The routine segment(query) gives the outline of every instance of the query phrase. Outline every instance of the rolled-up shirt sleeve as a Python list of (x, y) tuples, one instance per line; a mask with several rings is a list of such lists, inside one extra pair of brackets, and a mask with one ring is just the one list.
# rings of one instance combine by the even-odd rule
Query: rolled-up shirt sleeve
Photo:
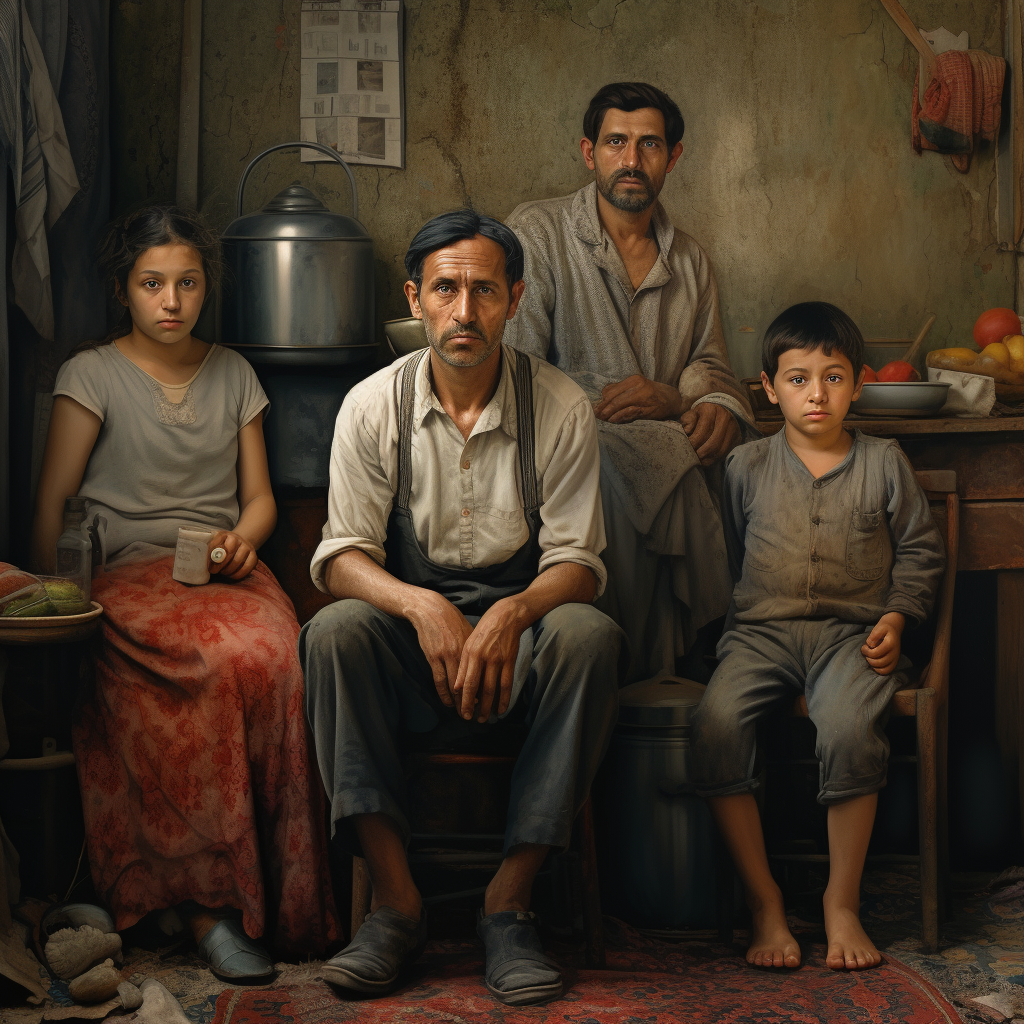
[(607, 580), (607, 572), (600, 555), (606, 544), (600, 489), (600, 461), (596, 423), (590, 404), (581, 392), (579, 401), (572, 406), (564, 419), (548, 464), (543, 470), (541, 486), (540, 572), (560, 562), (575, 562), (591, 569), (597, 580), (596, 598), (603, 593)]
[(382, 409), (384, 402), (362, 402), (354, 391), (347, 396), (337, 417), (330, 459), (330, 487), (328, 499), (328, 518), (323, 530), (323, 538), (314, 554), (311, 565), (311, 578), (319, 590), (329, 593), (324, 577), (325, 564), (339, 553), (351, 549), (362, 550), (381, 565), (385, 563), (384, 542), (394, 493), (381, 458)]

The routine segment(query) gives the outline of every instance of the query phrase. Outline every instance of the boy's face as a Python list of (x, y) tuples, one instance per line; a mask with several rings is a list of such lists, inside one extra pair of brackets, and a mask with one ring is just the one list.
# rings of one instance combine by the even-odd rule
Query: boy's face
[(851, 404), (861, 393), (863, 369), (856, 373), (848, 358), (836, 351), (826, 356), (821, 348), (809, 349), (791, 349), (780, 355), (778, 370), (772, 382), (762, 370), (762, 383), (771, 402), (779, 405), (788, 425), (809, 438), (817, 438), (840, 429)]

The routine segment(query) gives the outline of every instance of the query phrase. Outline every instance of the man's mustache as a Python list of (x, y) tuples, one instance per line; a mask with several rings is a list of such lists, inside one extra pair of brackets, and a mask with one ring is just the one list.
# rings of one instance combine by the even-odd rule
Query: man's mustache
[(623, 169), (613, 174), (611, 182), (612, 187), (624, 179), (629, 179), (641, 182), (650, 188), (652, 184), (645, 172), (640, 169), (631, 170)]
[(444, 331), (440, 339), (439, 344), (444, 344), (456, 336), (471, 336), (483, 341), (487, 340), (483, 332), (473, 325), (460, 326), (452, 327)]

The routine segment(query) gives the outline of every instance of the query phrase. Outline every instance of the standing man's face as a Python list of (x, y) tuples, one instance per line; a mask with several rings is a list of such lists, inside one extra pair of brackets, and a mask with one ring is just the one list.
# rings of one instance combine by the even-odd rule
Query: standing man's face
[(596, 145), (586, 138), (581, 140), (581, 150), (588, 168), (595, 171), (597, 186), (600, 193), (613, 207), (628, 213), (642, 213), (654, 203), (663, 187), (666, 175), (672, 169), (682, 152), (681, 141), (670, 151), (666, 143), (664, 117), (656, 108), (643, 108), (630, 112), (613, 108), (605, 111)]
[(476, 235), (431, 253), (424, 261), (422, 284), (418, 290), (413, 281), (406, 281), (405, 289), (413, 316), (423, 319), (425, 332), (431, 347), (444, 362), (454, 367), (475, 367), (486, 361), (497, 350), (503, 335), (505, 322), (513, 317), (525, 285), (519, 280), (510, 291), (506, 280), (504, 251), (498, 243), (482, 235)]

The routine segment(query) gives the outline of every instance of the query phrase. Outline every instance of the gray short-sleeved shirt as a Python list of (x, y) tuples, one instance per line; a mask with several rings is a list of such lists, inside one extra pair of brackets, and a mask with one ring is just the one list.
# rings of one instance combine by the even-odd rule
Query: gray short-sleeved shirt
[(250, 364), (235, 351), (214, 344), (177, 404), (168, 401), (161, 384), (124, 355), (114, 343), (82, 352), (63, 364), (58, 374), (53, 394), (70, 397), (103, 420), (99, 435), (88, 461), (79, 494), (89, 500), (90, 520), (97, 506), (106, 520), (106, 556), (111, 560), (130, 544), (174, 548), (178, 526), (200, 524), (219, 529), (233, 529), (239, 517), (237, 485), (238, 431), (270, 405)]

